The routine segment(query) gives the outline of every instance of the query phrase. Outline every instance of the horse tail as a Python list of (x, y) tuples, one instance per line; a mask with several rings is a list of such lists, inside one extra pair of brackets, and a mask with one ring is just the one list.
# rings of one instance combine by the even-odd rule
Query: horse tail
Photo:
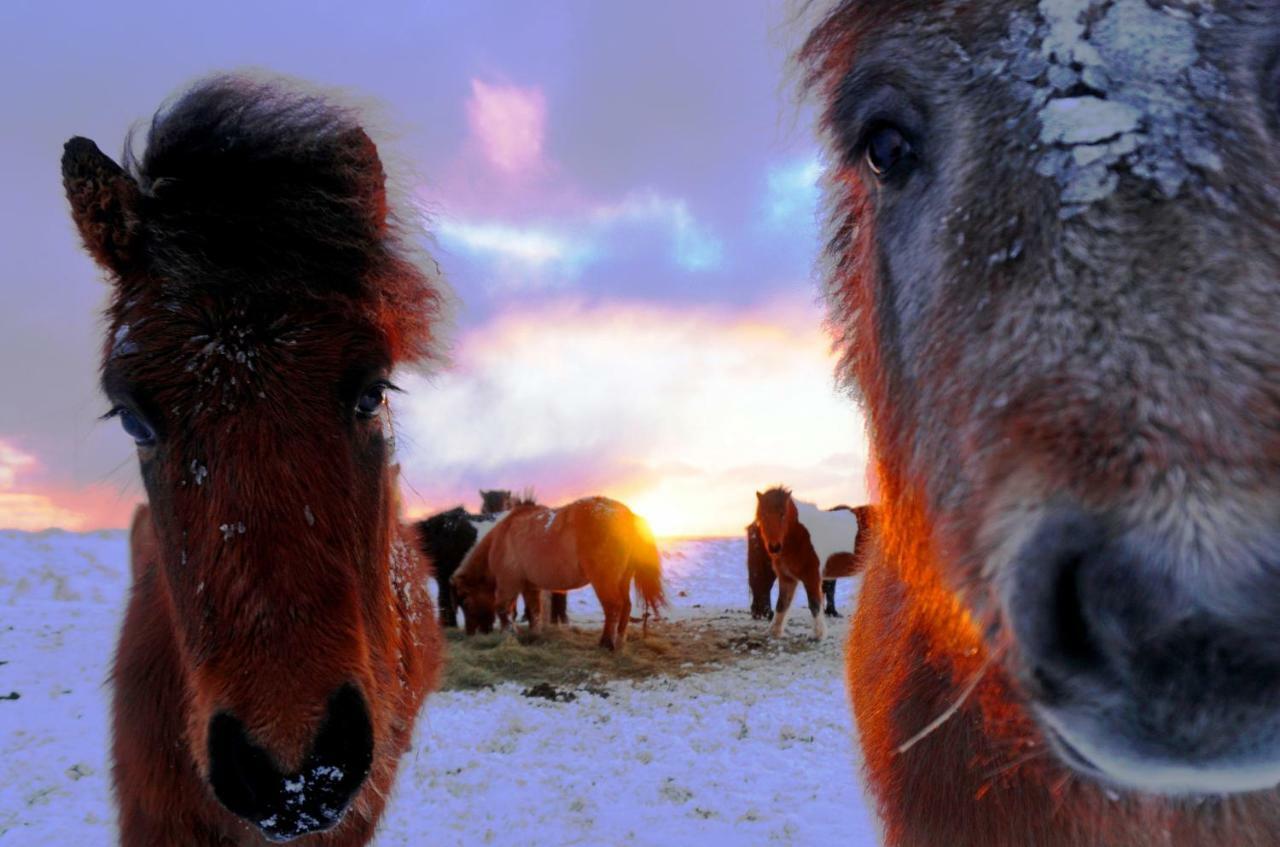
[(650, 614), (657, 616), (661, 607), (667, 604), (661, 573), (661, 560), (656, 541), (652, 532), (646, 521), (638, 515), (633, 515), (637, 537), (637, 543), (631, 552), (631, 560), (634, 566), (634, 575), (635, 583), (645, 607), (643, 620), (646, 628)]

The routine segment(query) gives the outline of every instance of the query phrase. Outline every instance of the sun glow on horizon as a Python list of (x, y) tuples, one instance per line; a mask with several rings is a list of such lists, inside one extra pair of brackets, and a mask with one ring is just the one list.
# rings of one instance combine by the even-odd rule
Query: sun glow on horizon
[(833, 383), (834, 358), (814, 309), (792, 303), (750, 313), (664, 308), (646, 305), (589, 306), (563, 301), (548, 307), (504, 315), (460, 338), (452, 371), (428, 381), (405, 380), (410, 395), (400, 399), (399, 429), (405, 445), (401, 455), (412, 507), (419, 512), (473, 501), (479, 487), (535, 488), (540, 502), (557, 505), (598, 493), (619, 499), (648, 520), (657, 536), (738, 535), (754, 513), (754, 490), (783, 482), (811, 501), (832, 505), (865, 500), (865, 444), (861, 417), (850, 400), (838, 394)]

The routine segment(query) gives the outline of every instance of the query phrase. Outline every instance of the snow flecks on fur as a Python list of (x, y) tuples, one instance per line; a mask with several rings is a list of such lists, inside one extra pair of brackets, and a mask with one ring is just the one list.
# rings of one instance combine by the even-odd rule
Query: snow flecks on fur
[(219, 529), (222, 534), (224, 543), (231, 540), (236, 536), (245, 534), (246, 530), (246, 525), (241, 521), (232, 523), (230, 522), (219, 525)]
[(388, 576), (392, 592), (408, 620), (416, 624), (420, 619), (429, 600), (428, 587), (425, 580), (414, 579), (420, 573), (415, 566), (415, 554), (399, 534), (392, 540)]
[(990, 69), (997, 73), (1013, 73), (1015, 93), (1038, 115), (1043, 153), (1036, 172), (1057, 181), (1062, 190), (1061, 217), (1072, 218), (1115, 192), (1122, 172), (1153, 181), (1165, 197), (1172, 198), (1201, 172), (1221, 170), (1222, 164), (1203, 104), (1224, 96), (1225, 83), (1220, 72), (1200, 61), (1196, 40), (1196, 28), (1211, 26), (1209, 10), (1198, 5), (1154, 8), (1145, 0), (1115, 0), (1102, 13), (1103, 4), (1094, 0), (1041, 0), (1037, 19), (1018, 12), (1013, 18), (1004, 48), (1008, 58)]
[(207, 467), (203, 465), (197, 460), (193, 459), (190, 463), (190, 472), (193, 480), (196, 486), (201, 486), (208, 475)]
[(313, 512), (309, 504), (304, 504), (303, 513), (308, 526), (314, 527), (316, 520)]
[(123, 323), (118, 326), (113, 335), (112, 346), (109, 356), (112, 358), (131, 355), (137, 353), (139, 349), (136, 343), (128, 340), (130, 329), (130, 324)]

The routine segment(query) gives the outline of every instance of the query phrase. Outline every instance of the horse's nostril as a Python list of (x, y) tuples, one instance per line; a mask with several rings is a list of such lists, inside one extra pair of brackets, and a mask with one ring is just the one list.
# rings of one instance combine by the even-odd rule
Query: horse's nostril
[(1109, 581), (1101, 571), (1124, 567), (1116, 558), (1122, 554), (1114, 546), (1108, 550), (1108, 535), (1101, 522), (1077, 510), (1060, 510), (1047, 516), (1012, 565), (1011, 588), (1006, 599), (1007, 612), (1023, 655), (1042, 677), (1047, 671), (1081, 671), (1097, 669), (1106, 662), (1104, 646), (1097, 627), (1089, 622), (1108, 601), (1095, 595)]
[(255, 824), (271, 841), (286, 840), (333, 828), (342, 820), (349, 803), (368, 775), (372, 763), (373, 741), (372, 728), (364, 699), (352, 684), (341, 687), (329, 700), (327, 714), (300, 769), (290, 774), (281, 771), (268, 751), (253, 741), (241, 720), (226, 712), (216, 714), (209, 728), (209, 783), (219, 801), (231, 812)]

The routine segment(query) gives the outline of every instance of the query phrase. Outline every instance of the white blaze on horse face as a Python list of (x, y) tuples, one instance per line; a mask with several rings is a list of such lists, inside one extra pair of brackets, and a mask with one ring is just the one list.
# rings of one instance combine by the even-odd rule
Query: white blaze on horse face
[[(1003, 57), (992, 59), (986, 70), (1002, 79), (1012, 78), (1013, 91), (1039, 118), (1043, 153), (1036, 170), (1042, 176), (1056, 179), (1061, 190), (1061, 217), (1070, 219), (1115, 193), (1122, 171), (1154, 182), (1165, 197), (1173, 198), (1184, 184), (1223, 166), (1213, 139), (1213, 127), (1204, 103), (1225, 98), (1227, 85), (1220, 71), (1201, 61), (1196, 45), (1196, 31), (1214, 26), (1214, 14), (1207, 4), (1154, 9), (1147, 0), (1041, 0), (1036, 17), (1016, 12), (1002, 48)], [(1105, 13), (1089, 24), (1088, 18), (1105, 7)]]

